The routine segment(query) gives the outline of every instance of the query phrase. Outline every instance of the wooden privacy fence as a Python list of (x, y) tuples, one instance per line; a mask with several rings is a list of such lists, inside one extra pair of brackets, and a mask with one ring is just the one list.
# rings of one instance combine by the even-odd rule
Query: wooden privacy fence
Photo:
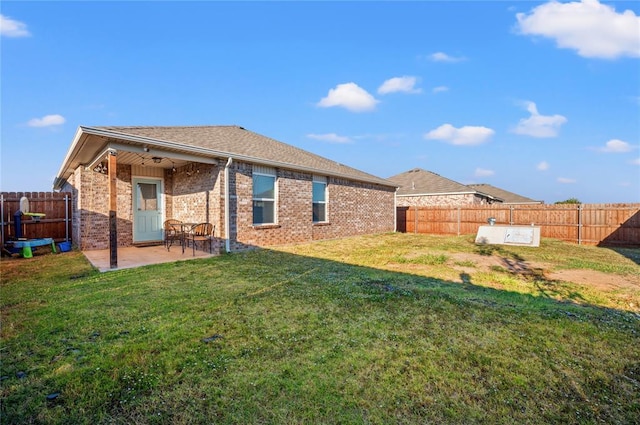
[(44, 217), (37, 221), (27, 216), (22, 216), (21, 220), (22, 226), (22, 238), (53, 238), (56, 242), (71, 241), (71, 213), (72, 209), (71, 194), (67, 193), (47, 192), (0, 192), (1, 231), (2, 243), (15, 237), (14, 213), (20, 209), (20, 200), (23, 196), (28, 199), (30, 213), (45, 213)]
[(517, 225), (535, 225), (541, 227), (541, 236), (588, 245), (633, 246), (640, 246), (640, 204), (588, 204), (528, 205), (506, 205), (494, 204), (483, 206), (467, 206), (397, 207), (397, 228), (399, 232), (430, 234), (446, 234), (451, 235), (476, 234), (480, 225), (486, 225), (488, 217), (495, 217), (496, 224)]

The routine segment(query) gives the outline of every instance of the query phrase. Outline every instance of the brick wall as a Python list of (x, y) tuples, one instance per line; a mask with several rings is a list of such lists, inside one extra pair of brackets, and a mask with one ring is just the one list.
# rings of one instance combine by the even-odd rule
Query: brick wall
[(133, 193), (131, 167), (130, 165), (117, 165), (117, 231), (118, 247), (131, 246), (133, 242)]
[(454, 206), (477, 205), (485, 205), (490, 203), (487, 198), (476, 194), (453, 194), (449, 195), (434, 195), (412, 196), (397, 196), (397, 207), (412, 206)]
[(314, 224), (312, 220), (312, 174), (277, 169), (277, 224), (271, 225), (253, 226), (252, 178), (252, 168), (250, 164), (236, 163), (230, 176), (233, 197), (232, 202), (232, 249), (240, 249), (253, 246), (264, 246), (302, 242), (320, 239), (337, 238), (355, 235), (387, 232), (394, 230), (394, 200), (395, 188), (387, 187), (332, 178), (328, 179), (328, 222)]
[(165, 170), (164, 175), (164, 192), (163, 197), (164, 213), (165, 219), (169, 219), (174, 218), (173, 195), (174, 177), (174, 173), (170, 170)]
[(235, 192), (237, 209), (236, 214), (232, 214), (232, 223), (235, 222), (236, 249), (254, 246), (265, 246), (307, 241), (312, 239), (312, 217), (311, 213), (312, 175), (288, 170), (277, 170), (277, 193), (276, 208), (277, 224), (253, 226), (253, 186), (252, 167), (248, 164), (236, 164), (233, 174), (235, 178)]
[[(75, 193), (73, 207), (72, 237), (76, 246), (81, 250), (104, 249), (109, 248), (109, 200), (108, 175), (86, 170), (82, 167), (78, 167), (65, 185), (63, 191)], [(117, 202), (118, 206), (117, 217), (118, 246), (130, 246), (133, 241), (132, 216), (132, 202), (131, 167), (127, 165), (118, 165), (117, 172)]]
[(109, 247), (109, 224), (108, 219), (109, 207), (108, 184), (108, 176), (79, 167), (76, 171), (79, 175), (80, 185), (78, 206), (79, 228), (80, 238), (78, 238), (80, 250), (105, 249)]
[(218, 168), (208, 164), (197, 164), (196, 166), (188, 165), (177, 169), (176, 173), (166, 172), (172, 174), (170, 179), (165, 178), (165, 187), (167, 203), (166, 217), (180, 220), (184, 222), (209, 222), (214, 223), (219, 215), (219, 199), (217, 192)]
[(165, 171), (165, 217), (180, 220), (184, 222), (193, 223), (209, 222), (215, 226), (214, 233), (216, 240), (212, 245), (212, 250), (218, 252), (222, 243), (220, 238), (224, 231), (221, 221), (221, 200), (223, 196), (221, 185), (220, 166), (208, 164), (190, 164), (177, 168), (175, 174), (170, 170)]
[[(277, 169), (277, 221), (275, 225), (253, 226), (252, 164), (233, 162), (229, 172), (230, 195), (230, 244), (232, 250), (242, 250), (250, 247), (274, 245), (394, 231), (394, 188), (328, 177), (327, 223), (312, 223), (312, 174), (282, 169)], [(178, 168), (175, 173), (169, 170), (164, 171), (164, 218), (173, 218), (188, 222), (209, 222), (215, 225), (215, 242), (212, 248), (216, 252), (224, 249), (225, 238), (224, 201), (224, 161), (217, 164), (191, 164)], [(81, 250), (109, 248), (108, 195), (108, 176), (79, 167), (65, 187), (66, 192), (78, 189), (74, 210), (73, 237)], [(118, 246), (130, 246), (133, 242), (132, 176), (130, 165), (118, 165), (117, 173), (118, 231)]]
[(394, 230), (394, 204), (395, 188), (333, 178), (329, 178), (328, 185), (328, 212), (327, 216), (329, 225), (318, 224), (313, 226), (313, 240), (330, 239), (356, 235), (390, 232)]

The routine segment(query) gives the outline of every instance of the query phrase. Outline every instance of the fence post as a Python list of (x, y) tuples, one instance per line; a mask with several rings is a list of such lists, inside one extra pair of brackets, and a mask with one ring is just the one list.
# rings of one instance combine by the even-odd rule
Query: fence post
[(578, 204), (578, 245), (581, 245), (582, 239), (582, 204)]
[(415, 206), (414, 207), (414, 234), (417, 234), (418, 232), (418, 209), (417, 205)]
[(461, 226), (461, 209), (458, 205), (457, 210), (457, 235), (460, 236)]
[(509, 221), (510, 225), (513, 225), (513, 211), (514, 207), (512, 206), (510, 206), (510, 211), (509, 209), (510, 214)]

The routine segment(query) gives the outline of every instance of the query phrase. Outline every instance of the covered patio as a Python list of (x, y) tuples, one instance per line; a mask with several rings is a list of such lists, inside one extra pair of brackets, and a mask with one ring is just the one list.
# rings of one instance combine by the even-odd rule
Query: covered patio
[[(102, 271), (194, 258), (191, 252), (182, 255), (180, 247), (173, 247), (169, 253), (161, 246), (149, 246), (161, 243), (164, 237), (163, 222), (169, 219), (178, 219), (190, 223), (210, 223), (219, 229), (220, 189), (217, 179), (219, 172), (219, 159), (179, 143), (169, 142), (144, 135), (133, 134), (137, 128), (126, 128), (129, 133), (125, 134), (108, 127), (96, 128), (80, 126), (54, 185), (55, 190), (65, 190), (74, 193), (74, 212), (76, 216), (73, 229), (74, 246), (78, 247), (95, 267)], [(204, 252), (196, 252), (195, 258), (211, 255)], [(213, 247), (218, 253), (221, 245), (217, 239)]]
[(211, 254), (207, 251), (199, 250), (195, 250), (195, 256), (191, 248), (185, 249), (183, 254), (180, 246), (173, 246), (169, 252), (163, 245), (153, 245), (155, 246), (133, 247), (122, 247), (118, 248), (118, 264), (116, 268), (112, 268), (110, 264), (110, 249), (82, 251), (85, 256), (91, 263), (95, 267), (101, 272), (139, 267), (148, 265), (212, 257), (218, 254)]

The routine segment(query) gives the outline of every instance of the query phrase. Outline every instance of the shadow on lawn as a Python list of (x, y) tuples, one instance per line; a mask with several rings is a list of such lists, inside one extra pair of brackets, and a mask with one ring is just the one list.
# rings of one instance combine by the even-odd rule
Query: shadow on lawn
[(624, 257), (625, 257), (639, 265), (640, 265), (640, 247), (635, 248), (623, 247), (602, 247), (608, 249), (609, 249)]
[[(382, 294), (409, 294), (414, 293), (439, 294), (446, 297), (460, 296), (461, 300), (481, 297), (486, 300), (481, 303), (489, 305), (531, 305), (531, 300), (545, 300), (552, 306), (566, 308), (569, 303), (584, 307), (591, 306), (599, 309), (612, 307), (592, 304), (579, 292), (571, 291), (559, 281), (545, 277), (544, 270), (530, 266), (523, 257), (500, 246), (485, 245), (477, 247), (477, 252), (482, 255), (499, 257), (502, 267), (494, 266), (495, 272), (511, 275), (531, 283), (537, 294), (529, 294), (479, 285), (473, 282), (473, 276), (467, 273), (461, 273), (459, 282), (412, 273), (409, 265), (406, 270), (392, 270), (352, 264), (338, 260), (296, 253), (291, 253), (265, 248), (253, 248), (243, 252), (204, 259), (197, 259), (146, 266), (142, 268), (162, 268), (162, 275), (174, 272), (185, 274), (188, 268), (198, 268), (198, 273), (205, 272), (207, 267), (222, 269), (228, 278), (242, 282), (245, 278), (254, 279), (259, 269), (265, 272), (264, 286), (253, 293), (245, 294), (251, 296), (267, 292), (292, 282), (323, 282), (336, 285), (349, 285), (364, 289), (370, 293), (378, 292)], [(126, 280), (126, 274), (133, 273), (138, 280), (144, 271), (139, 268), (118, 270), (108, 274), (112, 278), (121, 273)], [(92, 273), (76, 271), (67, 278), (80, 281), (86, 278), (101, 279)], [(31, 260), (36, 263), (40, 258), (54, 260), (45, 262), (50, 267), (55, 267), (55, 259), (47, 254)], [(32, 276), (38, 273), (38, 267), (34, 264), (35, 268), (25, 272)], [(150, 269), (149, 277), (158, 273)], [(626, 312), (630, 310), (619, 309)]]
[[(358, 286), (387, 293), (395, 293), (406, 292), (410, 287), (437, 290), (446, 295), (447, 290), (458, 293), (465, 298), (473, 290), (485, 296), (504, 300), (506, 294), (519, 299), (518, 303), (530, 305), (531, 299), (539, 300), (545, 299), (554, 304), (566, 307), (568, 302), (583, 306), (605, 307), (601, 305), (590, 304), (580, 292), (572, 291), (559, 280), (549, 279), (542, 268), (532, 267), (523, 256), (499, 245), (477, 245), (476, 252), (480, 255), (489, 257), (494, 256), (500, 259), (501, 266), (493, 266), (492, 271), (513, 276), (530, 283), (535, 294), (526, 294), (519, 292), (497, 289), (475, 284), (471, 275), (467, 273), (460, 274), (461, 282), (449, 281), (412, 273), (409, 264), (405, 271), (362, 266), (344, 262), (339, 259), (323, 258), (313, 253), (309, 255), (253, 246), (244, 251), (203, 260), (187, 260), (183, 266), (195, 261), (199, 264), (215, 264), (219, 261), (233, 263), (231, 269), (242, 270), (250, 276), (255, 273), (256, 268), (266, 267), (269, 271), (274, 270), (287, 277), (276, 286), (293, 279), (315, 279), (314, 275), (319, 274), (320, 278), (330, 282), (340, 275), (340, 281), (348, 283), (357, 281)], [(385, 277), (377, 276), (371, 279), (362, 279), (362, 276), (370, 275), (383, 273)], [(294, 277), (290, 279), (291, 269), (301, 268), (299, 274), (293, 273)], [(262, 292), (271, 290), (269, 284), (257, 291)], [(242, 259), (253, 255), (257, 255), (250, 262)], [(256, 265), (255, 261), (269, 263)], [(242, 275), (234, 276), (242, 281)], [(269, 273), (275, 280), (279, 278)], [(179, 263), (174, 263), (176, 267), (180, 267)], [(511, 304), (517, 301), (507, 301)], [(620, 310), (637, 312), (635, 310)]]
[(499, 247), (492, 249), (501, 253), (501, 261), (505, 268), (498, 271), (523, 279), (532, 284), (537, 294), (530, 294), (483, 286), (473, 282), (473, 276), (467, 272), (460, 273), (460, 282), (453, 281), (406, 272), (351, 264), (329, 259), (271, 250), (262, 248), (255, 252), (264, 251), (270, 258), (279, 257), (278, 263), (285, 264), (289, 267), (302, 267), (300, 275), (293, 277), (291, 281), (313, 275), (322, 269), (326, 274), (325, 281), (340, 284), (353, 284), (371, 293), (377, 292), (381, 294), (410, 295), (426, 294), (451, 300), (459, 297), (460, 301), (468, 301), (494, 307), (530, 307), (534, 305), (546, 309), (557, 309), (564, 315), (576, 317), (574, 313), (567, 313), (566, 308), (573, 306), (580, 309), (591, 307), (599, 311), (616, 311), (635, 314), (635, 318), (640, 318), (635, 310), (626, 310), (592, 303), (579, 292), (568, 288), (561, 281), (547, 278), (542, 269), (532, 267), (519, 255)]
[(530, 283), (535, 287), (540, 295), (547, 298), (556, 300), (562, 297), (585, 306), (586, 300), (579, 292), (573, 291), (569, 292), (563, 289), (560, 280), (550, 279), (545, 276), (544, 269), (537, 267), (533, 267), (527, 263), (526, 259), (520, 255), (510, 251), (501, 246), (491, 245), (483, 245), (476, 248), (479, 254), (485, 256), (491, 256), (496, 254), (500, 257), (500, 261), (504, 266), (506, 273), (521, 278)]

